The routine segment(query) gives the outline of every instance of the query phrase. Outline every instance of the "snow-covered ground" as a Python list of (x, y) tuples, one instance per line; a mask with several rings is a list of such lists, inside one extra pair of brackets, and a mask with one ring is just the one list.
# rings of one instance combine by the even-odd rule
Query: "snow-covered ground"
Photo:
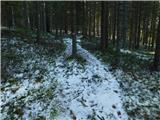
[[(28, 120), (39, 119), (44, 120), (48, 119), (49, 120), (53, 119), (60, 120), (72, 120), (74, 119), (79, 120), (83, 119), (84, 120), (94, 119), (101, 120), (125, 120), (129, 119), (144, 120), (159, 120), (160, 106), (160, 91), (159, 87), (160, 83), (160, 76), (159, 72), (151, 73), (147, 70), (143, 71), (138, 70), (134, 72), (118, 70), (114, 71), (86, 50), (78, 45), (78, 54), (86, 60), (86, 62), (81, 63), (81, 61), (67, 59), (71, 54), (71, 39), (67, 38), (64, 39), (66, 46), (67, 46), (65, 52), (53, 54), (55, 50), (50, 46), (30, 44), (17, 37), (11, 38), (13, 39), (2, 38), (2, 53), (2, 75), (9, 73), (9, 78), (2, 78), (0, 100), (1, 109), (0, 118), (3, 120), (17, 119)], [(144, 60), (148, 60), (153, 56), (121, 49), (121, 52), (132, 55)], [(48, 44), (52, 44), (54, 38), (55, 37), (49, 34), (49, 40), (46, 35), (44, 38)], [(79, 36), (77, 42), (81, 44), (81, 36)], [(8, 63), (3, 60), (5, 55), (6, 60), (10, 59)], [(128, 115), (127, 116), (122, 106), (122, 103)], [(5, 72), (3, 66), (8, 66)], [(123, 96), (121, 93), (121, 88), (123, 92)], [(57, 40), (60, 44), (62, 42)], [(107, 70), (110, 69), (112, 73)]]
[(153, 56), (149, 55), (147, 55), (133, 51), (122, 49), (120, 49), (120, 52), (125, 54), (129, 54), (133, 55), (139, 59), (145, 60), (149, 60), (153, 59)]
[[(55, 62), (60, 66), (56, 68), (56, 70), (58, 74), (56, 76), (60, 84), (59, 88), (59, 92), (60, 92), (58, 97), (62, 108), (63, 108), (63, 112), (55, 119), (59, 120), (64, 120), (75, 119), (79, 120), (94, 119), (92, 118), (104, 120), (106, 119), (111, 120), (126, 120), (128, 119), (126, 114), (123, 108), (121, 98), (122, 96), (121, 91), (118, 84), (116, 80), (111, 74), (108, 70), (107, 66), (103, 64), (95, 57), (90, 53), (79, 45), (78, 46), (78, 54), (84, 58), (86, 60), (87, 60), (85, 65), (82, 65), (76, 62), (77, 61), (66, 62), (63, 57), (61, 57)], [(63, 40), (66, 42), (67, 47), (65, 53), (65, 57), (70, 56), (71, 54), (71, 39), (68, 38)], [(67, 66), (68, 70), (67, 68), (63, 66)]]
[[(16, 55), (22, 55), (24, 56), (22, 64), (17, 68), (13, 68), (12, 72), (13, 74), (13, 79), (8, 80), (1, 84), (2, 91), (0, 95), (1, 97), (1, 110), (0, 119), (20, 119), (27, 120), (38, 119), (42, 119), (71, 120), (84, 120), (88, 119), (113, 120), (127, 120), (128, 118), (123, 108), (121, 99), (123, 96), (119, 87), (118, 83), (108, 70), (108, 67), (100, 62), (100, 61), (85, 49), (78, 45), (78, 54), (84, 58), (86, 62), (82, 64), (75, 60), (69, 61), (65, 59), (71, 55), (71, 39), (68, 38), (64, 39), (67, 47), (64, 53), (57, 56), (45, 55), (47, 50), (40, 46), (39, 47), (33, 44), (29, 44), (15, 38), (10, 40), (9, 40), (8, 44), (4, 39), (2, 42), (2, 48), (10, 44), (10, 50), (14, 50)], [(5, 52), (9, 49), (5, 49), (1, 52)], [(55, 119), (55, 114), (57, 116)]]
[[(40, 118), (44, 118), (54, 110), (55, 105), (52, 104), (52, 99), (54, 98), (55, 90), (57, 83), (55, 76), (49, 76), (48, 71), (48, 67), (51, 68), (54, 64), (54, 60), (55, 58), (51, 56), (52, 60), (49, 56), (44, 55), (47, 50), (42, 47), (43, 46), (38, 46), (33, 44), (29, 44), (23, 41), (19, 38), (13, 38), (9, 40), (7, 39), (2, 38), (2, 50), (3, 54), (2, 55), (6, 56), (6, 58), (10, 57), (10, 61), (7, 63), (2, 59), (2, 62), (7, 64), (8, 68), (6, 68), (6, 71), (13, 77), (9, 77), (6, 79), (3, 78), (1, 85), (1, 91), (0, 95), (1, 97), (0, 101), (1, 109), (0, 118), (3, 120), (16, 120), (20, 119), (27, 120), (31, 120)], [(16, 59), (21, 59), (17, 62), (16, 63)], [(1, 73), (4, 74), (6, 73)]]
[(133, 73), (129, 72), (125, 72), (121, 70), (115, 70), (117, 71), (113, 71), (113, 73), (119, 80), (120, 86), (121, 88), (124, 92), (123, 103), (126, 109), (127, 113), (130, 117), (128, 118), (135, 120), (160, 120), (160, 74), (159, 72), (149, 73), (149, 71), (138, 71)]

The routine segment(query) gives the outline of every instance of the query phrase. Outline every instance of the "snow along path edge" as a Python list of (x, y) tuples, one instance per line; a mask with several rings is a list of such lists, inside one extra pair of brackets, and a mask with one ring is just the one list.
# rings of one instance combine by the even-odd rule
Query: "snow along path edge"
[[(57, 73), (57, 78), (60, 84), (59, 88), (60, 92), (63, 95), (58, 95), (58, 99), (60, 100), (62, 108), (63, 108), (63, 113), (59, 114), (56, 120), (84, 120), (93, 118), (105, 120), (105, 119), (114, 120), (127, 120), (128, 118), (126, 112), (124, 111), (122, 103), (121, 98), (122, 97), (118, 82), (116, 80), (108, 70), (107, 66), (103, 65), (99, 60), (86, 50), (84, 49), (79, 45), (77, 45), (77, 50), (78, 54), (82, 56), (83, 58), (87, 60), (87, 64), (85, 66), (85, 70), (78, 69), (79, 65), (76, 61), (68, 62), (70, 63), (66, 63), (62, 60), (65, 58), (60, 57), (57, 61), (56, 65), (63, 65), (63, 62), (69, 66), (70, 68), (71, 66), (71, 71), (66, 70), (64, 67), (56, 69)], [(71, 54), (72, 48), (71, 39), (69, 38), (65, 38), (64, 40), (67, 47), (65, 53), (68, 56), (72, 55)], [(94, 78), (96, 80), (93, 82)], [(98, 82), (96, 81), (101, 80)]]

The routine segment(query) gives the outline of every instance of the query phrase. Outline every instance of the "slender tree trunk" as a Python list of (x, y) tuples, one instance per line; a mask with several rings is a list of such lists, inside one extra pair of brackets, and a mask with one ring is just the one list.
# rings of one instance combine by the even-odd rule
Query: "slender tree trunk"
[[(64, 31), (66, 35), (68, 32), (68, 20), (67, 9), (65, 9), (64, 14), (65, 18), (64, 16)], [(67, 6), (66, 5), (66, 7), (67, 7)]]
[(43, 22), (44, 19), (44, 15), (43, 10), (44, 12), (43, 7), (43, 2), (41, 2), (40, 7), (40, 31), (43, 31), (42, 34), (44, 33), (44, 23), (43, 25), (44, 21)]
[(37, 41), (35, 42), (39, 43), (40, 39), (40, 5), (39, 1), (36, 2), (37, 16), (37, 25), (36, 23), (37, 31)]
[(158, 11), (156, 7), (156, 3), (155, 1), (152, 12), (152, 16), (151, 19), (152, 17), (151, 22), (151, 39), (152, 37), (151, 41), (151, 45), (150, 50), (154, 50), (154, 45), (156, 37), (156, 22), (157, 18), (156, 20), (157, 16), (157, 12), (158, 14), (157, 10)]
[(143, 44), (145, 47), (145, 49), (147, 49), (148, 37), (149, 28), (148, 30), (149, 18), (146, 16), (145, 15), (144, 21), (144, 25), (143, 29), (144, 27), (143, 31), (144, 29), (143, 40)]
[(154, 57), (154, 61), (153, 68), (155, 69), (152, 69), (156, 71), (159, 70), (160, 64), (160, 17), (159, 15), (159, 20), (157, 33), (156, 44), (155, 53)]
[(92, 23), (91, 19), (92, 21), (91, 8), (91, 4), (89, 2), (89, 24), (88, 22), (89, 26), (88, 25), (89, 29), (89, 39), (91, 39), (91, 35), (92, 25), (91, 23)]
[(30, 29), (30, 24), (29, 11), (28, 2), (24, 1), (23, 3), (24, 13), (24, 17), (25, 21), (24, 19), (25, 23), (24, 21), (25, 25), (24, 23), (25, 26), (23, 27), (28, 27), (26, 28)]
[(127, 7), (128, 7), (126, 2), (127, 1), (123, 2), (123, 21), (122, 19), (123, 25), (123, 32), (122, 30), (123, 34), (122, 35), (123, 39), (122, 37), (123, 42), (122, 47), (126, 49), (126, 41), (127, 37), (128, 23), (127, 17), (128, 15), (128, 11)]
[(133, 25), (134, 23), (133, 17), (134, 13), (133, 5), (132, 4), (130, 11), (131, 11), (130, 20), (131, 20), (130, 23), (130, 31), (129, 35), (130, 33), (129, 38), (129, 49), (132, 49), (133, 45), (133, 42), (134, 38), (133, 40), (134, 27)]
[(117, 18), (117, 3), (118, 2), (114, 1), (114, 17), (113, 15), (114, 21), (114, 23), (113, 26), (114, 24), (113, 29), (113, 38), (112, 36), (113, 40), (113, 44), (115, 47), (116, 36), (116, 32)]
[[(37, 17), (37, 8), (36, 8), (36, 3), (33, 4), (30, 4), (29, 9), (30, 11), (32, 11), (32, 12), (30, 12), (29, 16), (30, 16), (30, 25), (32, 30), (35, 30), (36, 27), (36, 24), (35, 24), (36, 22), (35, 22), (36, 21), (36, 17)], [(34, 8), (34, 9), (33, 8)], [(33, 10), (32, 10), (33, 9)]]
[(11, 6), (11, 10), (12, 18), (12, 26), (14, 30), (15, 27), (15, 19), (14, 10), (13, 6)]
[(49, 32), (50, 32), (50, 13), (49, 8), (50, 8), (48, 3), (44, 4), (46, 5), (45, 9), (46, 15), (46, 31)]
[(107, 48), (108, 44), (108, 3), (103, 1), (102, 0), (101, 7), (102, 5), (101, 14), (101, 49), (102, 53), (104, 53), (106, 48)]
[[(98, 6), (97, 9), (97, 18), (96, 16), (97, 23), (97, 27), (96, 25), (97, 31), (97, 36), (100, 36), (100, 19), (101, 21), (100, 17), (99, 12), (100, 14), (100, 6)], [(99, 5), (99, 3), (96, 4)]]
[(96, 8), (96, 3), (94, 1), (93, 6), (93, 37), (95, 37), (95, 23), (96, 25), (95, 20)]
[(46, 3), (44, 1), (43, 3), (43, 29), (44, 27), (43, 31), (46, 32), (46, 12), (45, 11), (46, 7)]
[(6, 8), (8, 16), (7, 17), (7, 21), (9, 29), (12, 27), (12, 22), (13, 24), (12, 20), (13, 22), (12, 17), (13, 19), (12, 14), (11, 6), (9, 5), (7, 10)]
[[(55, 20), (55, 39), (59, 38), (58, 37), (58, 22), (56, 18)], [(55, 8), (55, 18), (59, 17), (58, 16), (57, 10)]]
[(132, 36), (133, 36), (134, 40), (134, 44), (133, 48), (135, 49), (137, 44), (139, 43), (137, 43), (138, 29), (138, 15), (136, 15), (140, 12), (138, 12), (138, 8), (135, 6), (138, 6), (138, 4), (139, 3), (135, 2), (134, 7), (134, 32)]
[(138, 31), (136, 38), (137, 36), (136, 40), (137, 40), (135, 48), (138, 49), (139, 49), (140, 44), (139, 46), (140, 42), (140, 38), (141, 32), (141, 9), (142, 11), (141, 6), (142, 6), (140, 2), (139, 4), (138, 15), (138, 28), (137, 33)]
[(87, 35), (87, 21), (86, 23), (87, 19), (87, 13), (86, 6), (86, 2), (84, 0), (83, 5), (83, 28), (82, 32), (84, 39)]
[(76, 57), (77, 52), (77, 48), (76, 37), (76, 2), (73, 2), (72, 4), (72, 8), (73, 16), (72, 17), (73, 21), (72, 22), (73, 26), (72, 37), (72, 56), (75, 57)]
[(151, 50), (155, 49), (154, 48), (154, 45), (156, 37), (155, 30), (155, 28), (152, 33), (152, 37)]
[(116, 46), (116, 50), (117, 54), (115, 61), (115, 63), (118, 67), (119, 66), (121, 59), (120, 49), (122, 48), (122, 40), (123, 36), (122, 38), (123, 31), (122, 33), (123, 29), (122, 31), (123, 27), (122, 29), (123, 17), (122, 19), (123, 15), (122, 17), (123, 13), (123, 4), (124, 3), (120, 2), (118, 4), (118, 13), (117, 18), (118, 16), (117, 22), (118, 22), (117, 26), (118, 24), (117, 29), (117, 39), (116, 44), (117, 42)]

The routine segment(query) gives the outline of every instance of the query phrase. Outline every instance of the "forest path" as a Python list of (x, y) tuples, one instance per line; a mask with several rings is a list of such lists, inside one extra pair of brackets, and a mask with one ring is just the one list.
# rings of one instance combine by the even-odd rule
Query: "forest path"
[[(119, 86), (118, 82), (116, 80), (109, 71), (107, 66), (102, 63), (95, 57), (90, 53), (79, 45), (77, 45), (78, 50), (78, 54), (86, 60), (86, 64), (80, 64), (76, 61), (74, 61), (66, 62), (64, 57), (72, 55), (71, 54), (72, 48), (71, 39), (69, 38), (65, 38), (64, 40), (66, 44), (67, 47), (64, 56), (59, 57), (56, 62), (57, 67), (55, 68), (57, 72), (57, 78), (60, 84), (58, 87), (58, 92), (59, 92), (58, 96), (57, 96), (60, 102), (61, 110), (61, 111), (56, 120), (87, 120), (91, 119), (102, 120), (127, 120), (128, 118), (122, 106), (122, 102), (121, 99), (122, 95)], [(67, 65), (67, 70), (66, 68)]]

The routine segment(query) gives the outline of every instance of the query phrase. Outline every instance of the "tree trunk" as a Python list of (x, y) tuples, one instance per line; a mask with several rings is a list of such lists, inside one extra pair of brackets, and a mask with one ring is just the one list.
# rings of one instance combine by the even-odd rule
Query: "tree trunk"
[(46, 11), (45, 13), (46, 5), (44, 1), (43, 4), (43, 31), (46, 32)]
[[(68, 32), (68, 20), (67, 9), (65, 9), (64, 14), (65, 18), (64, 16), (64, 31), (66, 35)], [(66, 7), (67, 7), (67, 6), (66, 5)]]
[(84, 39), (87, 35), (87, 21), (86, 23), (87, 19), (87, 6), (85, 0), (83, 3), (83, 28), (82, 32)]
[(28, 2), (24, 1), (23, 3), (24, 11), (24, 17), (25, 21), (24, 19), (25, 23), (24, 21), (25, 25), (24, 23), (25, 26), (23, 27), (27, 27), (29, 29), (30, 28), (30, 24), (29, 11)]
[(40, 39), (40, 5), (39, 1), (36, 2), (37, 16), (37, 25), (36, 23), (37, 31), (37, 41), (35, 42), (39, 43)]
[(72, 5), (73, 10), (72, 8), (73, 15), (72, 18), (73, 19), (72, 23), (73, 25), (72, 38), (72, 56), (75, 57), (76, 57), (77, 52), (77, 48), (76, 37), (76, 2), (73, 2)]
[(141, 6), (142, 6), (140, 2), (138, 5), (139, 6), (138, 11), (138, 26), (137, 30), (138, 28), (137, 33), (136, 40), (137, 40), (135, 48), (138, 49), (139, 49), (140, 40), (141, 30), (141, 9), (142, 11)]
[(93, 37), (95, 37), (95, 20), (96, 8), (96, 3), (94, 1), (93, 6)]
[(108, 3), (103, 1), (102, 0), (101, 6), (102, 4), (101, 15), (101, 49), (102, 53), (104, 53), (106, 48), (107, 48), (108, 42)]
[(46, 31), (49, 32), (50, 32), (50, 13), (49, 9), (50, 7), (48, 3), (44, 4), (46, 5), (45, 9), (46, 15)]
[(96, 18), (97, 22), (96, 29), (97, 36), (100, 36), (100, 19), (101, 21), (100, 16), (99, 12), (100, 14), (100, 9), (99, 2), (97, 2), (97, 14)]
[(133, 41), (134, 45), (133, 48), (135, 49), (137, 44), (139, 43), (137, 43), (138, 29), (138, 12), (139, 14), (138, 9), (139, 9), (138, 6), (139, 3), (135, 2), (134, 7), (134, 32), (132, 36), (134, 40), (133, 39), (134, 43)]
[[(146, 49), (147, 49), (148, 39), (149, 28), (148, 27), (149, 23), (149, 19), (148, 16), (145, 16), (149, 14), (146, 13), (144, 17), (143, 30), (143, 44), (145, 48)], [(147, 8), (148, 8), (148, 7), (147, 6)]]
[(156, 44), (155, 52), (154, 59), (153, 70), (158, 71), (160, 66), (160, 17), (159, 15), (159, 20), (157, 33)]
[(116, 34), (117, 22), (117, 3), (118, 2), (114, 1), (114, 17), (113, 15), (114, 21), (114, 22), (113, 26), (114, 24), (113, 29), (113, 38), (112, 36), (113, 40), (112, 38), (114, 47), (115, 45), (116, 38)]
[(118, 4), (118, 11), (117, 16), (118, 20), (117, 18), (118, 25), (117, 23), (118, 27), (117, 25), (117, 39), (116, 44), (117, 42), (116, 46), (116, 50), (117, 54), (115, 61), (115, 63), (118, 67), (119, 66), (121, 59), (120, 49), (122, 48), (122, 40), (123, 36), (122, 38), (123, 31), (122, 33), (123, 29), (122, 27), (123, 19), (123, 15), (122, 17), (123, 13), (123, 4), (124, 3), (120, 2)]
[[(134, 12), (133, 5), (131, 5), (130, 12), (131, 12), (130, 17), (130, 21), (131, 19), (130, 23), (130, 27), (129, 40), (129, 49), (132, 49), (133, 43), (133, 39), (134, 41), (133, 37), (134, 29), (133, 23), (134, 25), (133, 15), (134, 17)], [(133, 4), (133, 3), (132, 2), (132, 4)]]
[(15, 19), (14, 10), (13, 6), (11, 6), (11, 10), (12, 18), (12, 26), (14, 30), (15, 27)]
[(91, 4), (89, 2), (89, 19), (88, 17), (89, 21), (88, 25), (89, 29), (89, 39), (91, 39), (91, 34), (92, 26), (91, 22), (92, 24), (92, 20), (91, 9)]
[(128, 27), (128, 22), (127, 18), (128, 14), (128, 10), (127, 7), (128, 7), (126, 2), (127, 1), (123, 2), (123, 21), (122, 19), (123, 23), (123, 27), (122, 25), (123, 29), (123, 34), (122, 35), (123, 39), (122, 37), (123, 43), (122, 45), (124, 46), (122, 46), (125, 50), (126, 48), (126, 43), (127, 35), (126, 37), (128, 28), (127, 25)]

